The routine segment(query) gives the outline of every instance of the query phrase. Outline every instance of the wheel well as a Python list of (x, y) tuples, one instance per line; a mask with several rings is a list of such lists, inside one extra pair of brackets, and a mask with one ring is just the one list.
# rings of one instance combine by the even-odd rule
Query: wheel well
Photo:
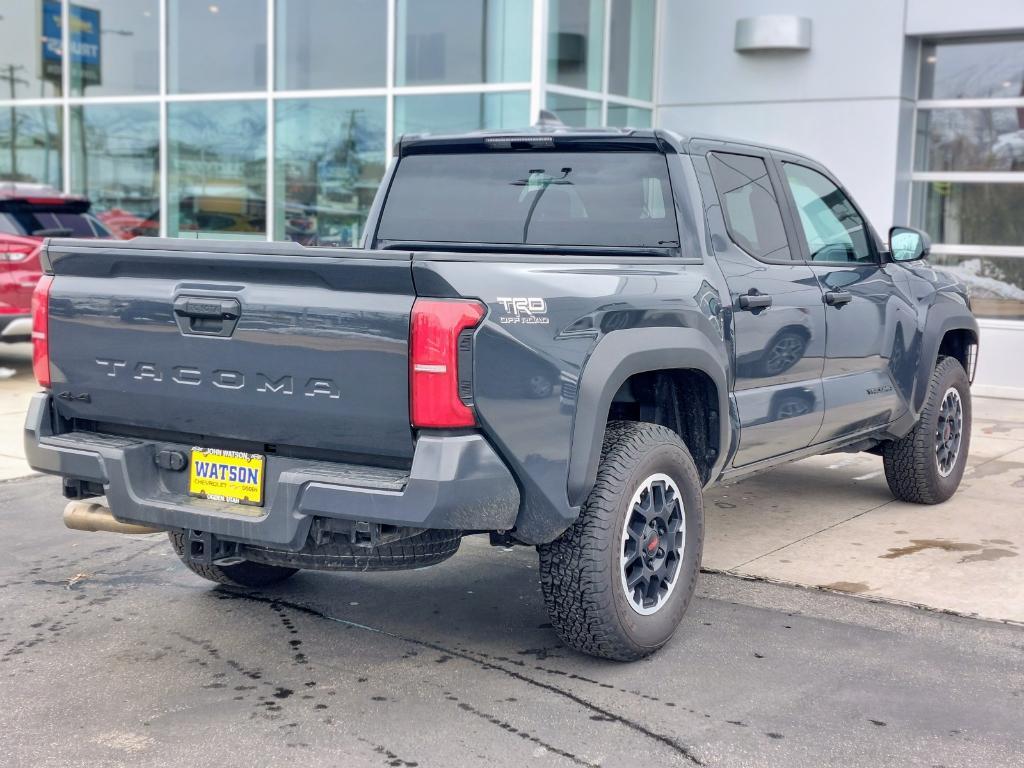
[(673, 369), (643, 372), (632, 375), (621, 386), (613, 398), (608, 415), (609, 420), (626, 420), (646, 422), (664, 426), (676, 432), (687, 446), (704, 483), (708, 482), (716, 459), (721, 451), (719, 423), (720, 415), (717, 387), (711, 377), (702, 371), (690, 369)]
[(974, 367), (976, 363), (977, 338), (973, 331), (966, 329), (953, 329), (946, 332), (941, 341), (938, 352), (938, 361), (945, 357), (953, 357), (959, 361), (968, 375), (969, 379), (973, 381), (974, 375)]

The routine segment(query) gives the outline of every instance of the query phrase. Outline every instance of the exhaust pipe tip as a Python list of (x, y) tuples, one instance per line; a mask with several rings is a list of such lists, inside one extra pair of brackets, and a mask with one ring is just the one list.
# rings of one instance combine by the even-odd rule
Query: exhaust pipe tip
[(99, 503), (77, 500), (68, 502), (63, 513), (63, 522), (67, 528), (81, 531), (96, 532), (100, 531), (134, 535), (160, 533), (164, 530), (143, 525), (123, 522), (116, 519), (108, 507)]

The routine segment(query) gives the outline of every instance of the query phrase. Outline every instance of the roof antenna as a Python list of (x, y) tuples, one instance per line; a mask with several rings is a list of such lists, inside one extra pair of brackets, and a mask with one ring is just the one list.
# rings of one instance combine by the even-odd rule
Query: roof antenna
[(537, 128), (562, 128), (566, 127), (559, 117), (552, 111), (542, 108), (539, 112), (537, 121), (533, 126)]

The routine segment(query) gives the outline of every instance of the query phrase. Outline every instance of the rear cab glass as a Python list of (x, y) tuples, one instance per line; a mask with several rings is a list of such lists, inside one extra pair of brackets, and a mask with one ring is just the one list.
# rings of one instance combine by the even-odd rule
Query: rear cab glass
[(0, 233), (4, 233), (25, 236), (34, 236), (53, 235), (58, 232), (63, 236), (82, 238), (110, 238), (113, 234), (91, 214), (19, 204), (15, 210), (0, 211)]
[(378, 243), (423, 243), (504, 246), (529, 246), (655, 249), (668, 252), (678, 252), (679, 237), (666, 156), (655, 151), (486, 151), (478, 152), (409, 155), (400, 160), (386, 200), (377, 233)]

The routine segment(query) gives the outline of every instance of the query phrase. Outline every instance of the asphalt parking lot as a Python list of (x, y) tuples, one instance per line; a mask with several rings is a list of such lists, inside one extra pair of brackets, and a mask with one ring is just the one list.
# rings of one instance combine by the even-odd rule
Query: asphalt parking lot
[(562, 647), (548, 624), (537, 587), (534, 551), (491, 549), (481, 538), (468, 539), (457, 557), (430, 570), (388, 574), (301, 574), (280, 588), (249, 596), (214, 588), (181, 567), (162, 535), (139, 537), (75, 533), (61, 527), (59, 487), (54, 478), (34, 477), (0, 483), (0, 530), (5, 552), (0, 567), (0, 725), (5, 766), (175, 766), (220, 765), (448, 766), (599, 765), (819, 766), (827, 765), (1019, 766), (1024, 728), (1024, 629), (822, 592), (706, 574), (678, 635), (659, 655), (626, 666), (582, 657)]

